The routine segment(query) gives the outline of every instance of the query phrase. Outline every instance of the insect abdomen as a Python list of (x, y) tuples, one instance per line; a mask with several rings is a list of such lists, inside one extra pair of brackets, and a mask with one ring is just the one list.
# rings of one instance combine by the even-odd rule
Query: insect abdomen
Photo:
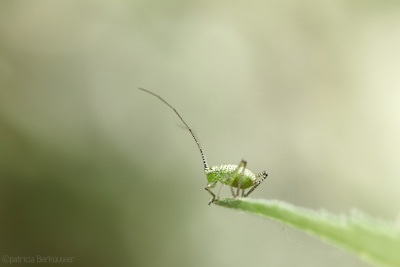
[(248, 169), (242, 170), (237, 170), (238, 165), (228, 164), (227, 165), (213, 166), (206, 171), (207, 178), (209, 184), (220, 182), (226, 185), (230, 185), (233, 187), (238, 188), (240, 182), (240, 188), (245, 189), (253, 186), (256, 180), (256, 176)]

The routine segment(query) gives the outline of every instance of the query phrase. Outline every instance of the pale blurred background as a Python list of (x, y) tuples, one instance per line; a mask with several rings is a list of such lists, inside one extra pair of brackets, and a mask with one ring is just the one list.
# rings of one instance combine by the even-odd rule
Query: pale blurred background
[(208, 205), (209, 195), (204, 190), (206, 181), (197, 147), (174, 113), (157, 99), (136, 89), (143, 87), (158, 93), (175, 106), (199, 137), (210, 164), (236, 164), (244, 157), (253, 172), (267, 170), (270, 176), (253, 194), (254, 198), (277, 199), (313, 209), (324, 209), (341, 215), (356, 208), (376, 217), (393, 221), (399, 215), (400, 189), (400, 1), (105, 1), (0, 1), (0, 169), (1, 255), (74, 257), (73, 266), (370, 266), (341, 250), (272, 221)]

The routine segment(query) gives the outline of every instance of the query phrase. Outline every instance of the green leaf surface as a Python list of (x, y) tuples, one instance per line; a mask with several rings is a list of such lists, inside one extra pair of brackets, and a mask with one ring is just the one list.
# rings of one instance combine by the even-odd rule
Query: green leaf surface
[(359, 257), (369, 262), (379, 266), (400, 266), (400, 229), (399, 225), (372, 218), (358, 211), (353, 211), (350, 215), (346, 215), (337, 216), (322, 210), (318, 211), (295, 206), (281, 201), (273, 200), (258, 200), (246, 198), (233, 198), (217, 200), (213, 203), (217, 205), (242, 211), (258, 215), (276, 220), (310, 234), (353, 253)]

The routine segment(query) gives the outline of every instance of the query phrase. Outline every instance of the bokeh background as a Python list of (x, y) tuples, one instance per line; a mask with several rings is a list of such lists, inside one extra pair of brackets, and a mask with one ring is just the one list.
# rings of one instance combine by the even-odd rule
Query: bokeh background
[[(197, 147), (174, 113), (155, 98), (136, 89), (142, 87), (155, 91), (175, 106), (199, 137), (210, 164), (234, 164), (244, 157), (253, 172), (268, 170), (270, 177), (252, 194), (254, 198), (278, 199), (301, 206), (344, 214), (355, 208), (379, 218), (394, 221), (399, 213), (400, 189), (400, 3), (396, 1), (297, 1), (293, 0), (275, 1), (121, 1), (65, 1), (0, 1), (0, 251), (2, 256), (34, 256), (73, 257), (73, 266), (369, 266), (349, 254), (275, 222), (209, 205), (209, 195), (204, 190), (206, 181)], [(36, 262), (28, 266), (44, 266)]]

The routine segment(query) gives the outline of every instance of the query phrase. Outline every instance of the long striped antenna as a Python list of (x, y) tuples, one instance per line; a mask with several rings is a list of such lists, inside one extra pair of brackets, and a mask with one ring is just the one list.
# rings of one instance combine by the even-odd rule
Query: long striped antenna
[(160, 96), (146, 89), (142, 88), (137, 88), (152, 95), (158, 98), (173, 110), (184, 124), (189, 131), (196, 143), (199, 149), (202, 159), (205, 171), (209, 169), (207, 162), (204, 155), (203, 151), (199, 142), (196, 138), (194, 134), (191, 129), (174, 107), (172, 106)]

